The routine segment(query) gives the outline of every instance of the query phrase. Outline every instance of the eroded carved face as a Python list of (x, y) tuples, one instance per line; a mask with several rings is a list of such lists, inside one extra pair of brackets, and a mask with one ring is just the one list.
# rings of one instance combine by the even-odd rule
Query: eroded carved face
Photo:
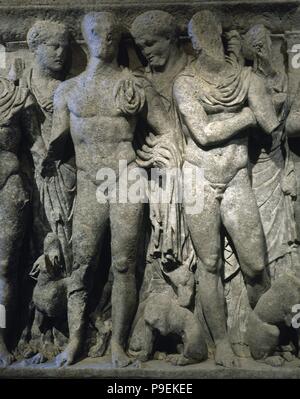
[(252, 45), (252, 49), (253, 55), (255, 58), (255, 56), (259, 58), (271, 59), (272, 55), (272, 48), (271, 39), (266, 35), (264, 36), (258, 37), (253, 40)]
[(38, 64), (43, 67), (43, 69), (49, 70), (55, 72), (61, 71), (64, 67), (66, 60), (69, 43), (66, 37), (58, 36), (53, 36), (43, 43), (39, 44), (35, 50), (35, 54)]
[(136, 43), (139, 47), (152, 68), (156, 69), (163, 68), (166, 64), (169, 58), (172, 47), (172, 42), (170, 38), (156, 35), (150, 35), (148, 34), (143, 36), (136, 39)]
[(216, 32), (218, 31), (209, 31), (208, 29), (207, 33), (200, 36), (196, 31), (195, 33), (191, 27), (188, 31), (189, 37), (191, 41), (193, 49), (194, 49), (197, 54), (201, 52), (202, 51), (204, 51), (209, 54), (213, 52), (215, 49), (219, 49), (223, 47), (222, 41), (220, 35)]
[(223, 53), (224, 50), (221, 36), (222, 34), (222, 27), (220, 23), (216, 20), (214, 16), (211, 12), (207, 11), (208, 12), (200, 12), (195, 14), (192, 18), (188, 25), (188, 34), (192, 43), (193, 48), (197, 54), (203, 52), (210, 55), (214, 56), (219, 53)]
[(252, 61), (256, 61), (257, 63), (263, 70), (271, 64), (273, 58), (272, 43), (269, 30), (265, 26), (261, 24), (257, 24), (250, 28), (248, 32), (244, 35), (242, 43), (243, 47), (242, 46), (244, 57)]
[(98, 58), (106, 62), (110, 62), (117, 56), (119, 43), (119, 37), (116, 33), (114, 27), (112, 23), (105, 24), (103, 25), (99, 23), (94, 23), (90, 28), (87, 33), (86, 39), (88, 44), (91, 56)]

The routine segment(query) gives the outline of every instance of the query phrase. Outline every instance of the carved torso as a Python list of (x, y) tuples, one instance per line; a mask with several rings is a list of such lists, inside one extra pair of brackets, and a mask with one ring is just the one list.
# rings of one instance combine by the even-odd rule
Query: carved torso
[[(247, 91), (248, 79), (246, 71), (242, 74), (236, 74), (234, 78), (240, 80), (239, 88), (232, 79), (232, 75), (235, 71), (231, 71), (230, 81), (228, 86), (219, 87), (218, 82), (209, 82), (201, 77), (196, 75), (194, 68), (190, 67), (180, 75), (180, 81), (183, 86), (183, 91), (192, 92), (194, 100), (200, 102), (204, 109), (207, 115), (207, 123), (215, 121), (221, 121), (229, 119), (242, 109), (245, 105), (247, 98)], [(227, 184), (236, 175), (237, 171), (247, 166), (248, 160), (248, 152), (247, 148), (248, 140), (247, 136), (245, 135), (238, 135), (222, 143), (212, 146), (203, 147), (194, 141), (190, 134), (187, 138), (187, 143), (185, 155), (186, 160), (204, 169), (205, 176), (210, 182)]]
[[(75, 147), (77, 168), (94, 175), (100, 167), (109, 166), (115, 169), (118, 167), (118, 160), (124, 160), (131, 163), (135, 158), (135, 153), (132, 146), (133, 135), (135, 127), (136, 121), (134, 117), (135, 112), (130, 115), (126, 115), (123, 111), (119, 109), (116, 99), (116, 89), (118, 84), (124, 79), (128, 78), (128, 74), (119, 71), (115, 71), (108, 76), (99, 76), (91, 79), (86, 72), (78, 78), (74, 79), (69, 86), (67, 106), (70, 112), (70, 123), (72, 139)], [(86, 159), (89, 159), (89, 164), (87, 165)]]

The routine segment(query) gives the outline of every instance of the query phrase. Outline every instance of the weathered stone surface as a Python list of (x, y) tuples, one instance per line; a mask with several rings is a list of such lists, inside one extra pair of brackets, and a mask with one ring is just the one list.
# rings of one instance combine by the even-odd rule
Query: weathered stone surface
[(299, 253), (300, 211), (300, 180), (298, 143), (300, 132), (300, 73), (298, 54), (300, 43), (300, 7), (297, 1), (159, 1), (151, 3), (131, 1), (90, 1), (85, 4), (61, 0), (0, 3), (0, 36), (3, 43), (0, 54), (0, 217), (2, 222), (0, 247), (0, 377), (129, 378), (299, 378), (300, 260)]

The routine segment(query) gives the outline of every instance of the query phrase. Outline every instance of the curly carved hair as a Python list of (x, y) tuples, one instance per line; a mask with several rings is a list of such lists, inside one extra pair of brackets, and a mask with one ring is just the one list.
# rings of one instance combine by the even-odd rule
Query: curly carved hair
[(57, 35), (66, 39), (67, 41), (69, 38), (69, 32), (66, 26), (60, 22), (50, 21), (37, 21), (30, 29), (27, 34), (27, 42), (30, 49), (33, 50), (37, 48), (40, 44), (45, 43), (52, 37)]
[(142, 36), (146, 32), (151, 35), (155, 35), (161, 37), (168, 37), (176, 40), (178, 38), (180, 29), (176, 22), (175, 18), (170, 14), (164, 11), (158, 10), (151, 10), (153, 11), (148, 11), (136, 17), (132, 24), (131, 29), (131, 33), (135, 40)]

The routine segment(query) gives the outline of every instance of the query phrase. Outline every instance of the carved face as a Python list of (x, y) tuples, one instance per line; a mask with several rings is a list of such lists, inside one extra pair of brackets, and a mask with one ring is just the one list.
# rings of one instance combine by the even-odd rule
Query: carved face
[[(242, 41), (243, 47), (242, 46), (244, 56), (248, 59), (254, 61), (254, 66), (259, 66), (263, 72), (266, 66), (270, 66), (272, 62), (272, 42), (269, 30), (265, 26), (261, 24), (257, 24), (250, 28), (248, 32), (244, 36)], [(266, 69), (265, 72), (269, 72)]]
[(196, 13), (192, 18), (188, 25), (188, 34), (191, 40), (193, 48), (197, 54), (201, 52), (214, 56), (219, 53), (220, 54), (224, 52), (222, 40), (221, 36), (222, 34), (222, 28), (221, 24), (217, 21), (212, 13), (208, 11), (206, 13), (205, 11), (200, 13)]
[(50, 38), (44, 43), (39, 44), (35, 50), (35, 54), (37, 61), (44, 69), (49, 70), (55, 72), (61, 71), (65, 65), (67, 53), (68, 45), (69, 45), (68, 41), (65, 37), (61, 37), (58, 35)]
[(106, 62), (110, 62), (117, 57), (119, 42), (119, 38), (114, 29), (112, 23), (102, 24), (96, 22), (88, 29), (86, 38), (88, 46), (89, 46), (90, 54), (93, 57), (99, 58)]
[(172, 40), (168, 37), (163, 37), (155, 35), (149, 35), (145, 34), (145, 36), (140, 37), (135, 41), (141, 50), (143, 54), (153, 69), (162, 68), (165, 66), (169, 58), (172, 47)]
[(212, 51), (216, 49), (220, 49), (223, 47), (221, 37), (218, 33), (218, 31), (210, 31), (208, 30), (206, 34), (201, 35), (201, 38), (197, 33), (192, 30), (192, 28), (189, 28), (188, 32), (193, 48), (197, 54), (198, 53), (204, 50), (207, 54), (214, 52)]
[(253, 41), (252, 46), (252, 50), (254, 54), (254, 56), (258, 56), (256, 57), (261, 58), (271, 59), (272, 53), (272, 48), (271, 39), (266, 36), (262, 36), (257, 38)]

